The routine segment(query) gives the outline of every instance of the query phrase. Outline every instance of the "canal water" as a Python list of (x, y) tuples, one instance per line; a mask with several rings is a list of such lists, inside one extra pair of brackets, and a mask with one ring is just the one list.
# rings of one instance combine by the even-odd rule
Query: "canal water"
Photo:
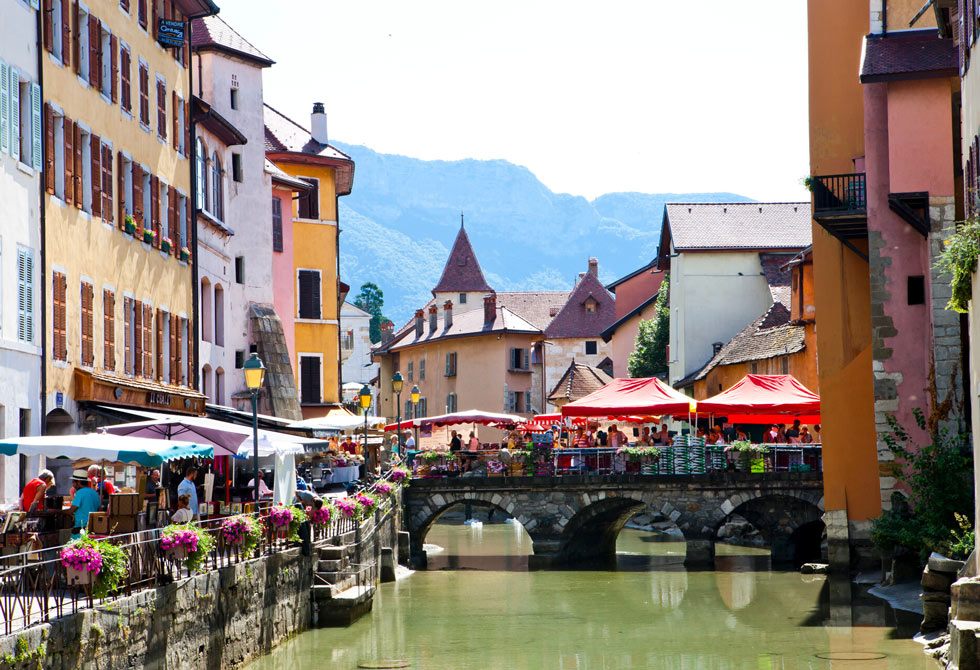
[(437, 523), (428, 534), (429, 569), (380, 587), (371, 613), (348, 629), (320, 629), (300, 635), (251, 665), (249, 670), (399, 667), (464, 670), (516, 669), (605, 670), (644, 668), (671, 670), (934, 670), (938, 667), (911, 638), (919, 619), (892, 609), (846, 583), (832, 584), (824, 576), (808, 576), (769, 568), (768, 551), (719, 545), (714, 570), (688, 571), (682, 565), (684, 545), (654, 533), (627, 529), (620, 534), (616, 563), (574, 570), (527, 571), (530, 539), (517, 523), (485, 523), (479, 528), (458, 523)]

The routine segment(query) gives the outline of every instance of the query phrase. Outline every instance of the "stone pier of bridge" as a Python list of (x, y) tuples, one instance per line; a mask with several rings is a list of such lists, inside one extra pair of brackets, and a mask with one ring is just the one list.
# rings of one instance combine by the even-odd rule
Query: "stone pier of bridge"
[(521, 523), (532, 541), (531, 567), (541, 568), (614, 557), (617, 534), (632, 516), (645, 510), (654, 511), (673, 521), (682, 532), (687, 546), (685, 564), (692, 567), (710, 565), (714, 559), (714, 546), (719, 528), (737, 513), (751, 523), (769, 544), (774, 561), (810, 560), (815, 546), (819, 550), (823, 508), (822, 473), (716, 473), (697, 475), (644, 476), (634, 475), (533, 477), (469, 477), (414, 479), (404, 495), (406, 529), (410, 532), (413, 564), (425, 566), (424, 539), (430, 527), (445, 512), (459, 503), (498, 508)]

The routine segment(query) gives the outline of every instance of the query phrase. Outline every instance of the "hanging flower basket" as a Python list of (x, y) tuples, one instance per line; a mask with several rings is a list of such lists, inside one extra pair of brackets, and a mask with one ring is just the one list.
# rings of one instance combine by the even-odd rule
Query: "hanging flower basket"
[(68, 585), (77, 585), (92, 586), (91, 595), (96, 598), (104, 598), (118, 589), (121, 582), (128, 572), (128, 558), (123, 548), (106, 541), (91, 540), (83, 530), (82, 537), (63, 548), (59, 555), (66, 572), (66, 577)]

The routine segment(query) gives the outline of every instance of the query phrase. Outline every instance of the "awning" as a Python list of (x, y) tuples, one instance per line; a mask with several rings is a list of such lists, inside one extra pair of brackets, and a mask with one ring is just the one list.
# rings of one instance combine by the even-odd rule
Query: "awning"
[(73, 460), (85, 459), (137, 464), (146, 467), (155, 467), (168, 460), (191, 457), (212, 458), (213, 452), (211, 445), (202, 445), (191, 442), (177, 442), (100, 433), (14, 438), (0, 441), (0, 454), (10, 456), (19, 454), (29, 456), (40, 455), (52, 458), (64, 457)]
[(565, 405), (561, 409), (562, 417), (575, 416), (598, 417), (681, 415), (694, 411), (695, 400), (675, 390), (656, 377), (629, 379), (617, 378), (604, 387), (583, 398)]
[(819, 422), (820, 408), (819, 396), (808, 389), (791, 375), (755, 375), (749, 374), (730, 388), (711, 398), (698, 402), (697, 407), (698, 414), (712, 414), (729, 416), (729, 422), (738, 423), (731, 416), (744, 415), (764, 417), (766, 422), (772, 421), (772, 416), (783, 419), (787, 416), (806, 417), (809, 423)]
[(521, 424), (526, 419), (517, 415), (489, 412), (473, 409), (430, 417), (421, 418), (404, 421), (399, 424), (392, 423), (385, 426), (385, 431), (391, 431), (419, 426), (441, 426), (465, 424), (498, 425)]

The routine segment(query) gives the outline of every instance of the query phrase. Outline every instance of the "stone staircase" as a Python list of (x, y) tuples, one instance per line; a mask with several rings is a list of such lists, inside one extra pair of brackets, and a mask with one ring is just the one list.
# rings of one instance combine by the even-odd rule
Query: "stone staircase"
[(314, 626), (318, 627), (339, 626), (348, 626), (372, 609), (377, 566), (373, 560), (366, 565), (357, 563), (358, 549), (356, 533), (352, 532), (336, 538), (337, 544), (315, 547), (316, 559), (314, 569), (313, 600), (316, 614)]

